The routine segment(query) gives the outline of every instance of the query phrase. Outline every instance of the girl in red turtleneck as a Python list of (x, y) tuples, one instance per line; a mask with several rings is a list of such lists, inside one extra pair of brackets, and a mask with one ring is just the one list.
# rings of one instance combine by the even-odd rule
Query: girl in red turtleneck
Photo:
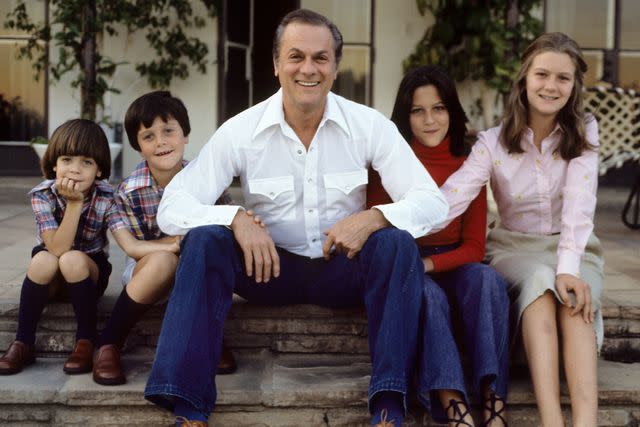
[[(424, 292), (424, 316), (421, 346), (418, 357), (419, 397), (435, 420), (454, 426), (473, 426), (459, 353), (453, 334), (454, 328), (463, 339), (461, 343), (471, 363), (471, 377), (475, 394), (483, 399), (483, 426), (506, 426), (504, 407), (508, 372), (509, 302), (506, 290), (507, 282), (492, 268), (480, 262), (484, 258), (487, 201), (484, 189), (463, 213), (440, 232), (417, 239), (425, 269)], [(464, 139), (467, 119), (461, 105), (453, 82), (442, 70), (432, 66), (424, 66), (409, 72), (400, 84), (391, 118), (438, 185), (442, 185), (450, 175), (461, 166), (471, 149)], [(369, 207), (391, 202), (376, 173), (371, 171), (367, 196)]]

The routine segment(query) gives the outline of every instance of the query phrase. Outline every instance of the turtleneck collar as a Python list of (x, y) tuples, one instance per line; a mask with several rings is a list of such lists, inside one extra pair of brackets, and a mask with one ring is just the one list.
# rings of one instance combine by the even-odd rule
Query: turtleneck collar
[(443, 139), (441, 143), (434, 147), (428, 147), (418, 142), (416, 138), (413, 138), (411, 142), (411, 146), (414, 151), (419, 158), (424, 157), (432, 158), (437, 157), (450, 157), (450, 137), (448, 136)]

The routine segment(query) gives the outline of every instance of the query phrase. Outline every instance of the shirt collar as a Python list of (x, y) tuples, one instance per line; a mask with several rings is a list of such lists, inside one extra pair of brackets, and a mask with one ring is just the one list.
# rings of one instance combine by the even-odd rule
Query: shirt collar
[(145, 159), (139, 163), (133, 171), (125, 181), (124, 192), (127, 193), (138, 190), (142, 188), (151, 187), (154, 185), (154, 182), (147, 163)]
[[(265, 101), (267, 103), (264, 111), (252, 136), (253, 140), (261, 133), (272, 126), (279, 125), (284, 128), (285, 122), (282, 97), (282, 87), (275, 94)], [(324, 113), (320, 125), (321, 126), (327, 121), (331, 121), (337, 124), (345, 133), (350, 139), (351, 135), (342, 109), (337, 101), (337, 96), (330, 91), (327, 96), (327, 100)]]
[[(129, 176), (124, 182), (124, 192), (129, 193), (144, 188), (153, 187), (157, 185), (151, 173), (146, 160), (141, 161)], [(183, 168), (189, 163), (184, 158), (182, 161)]]

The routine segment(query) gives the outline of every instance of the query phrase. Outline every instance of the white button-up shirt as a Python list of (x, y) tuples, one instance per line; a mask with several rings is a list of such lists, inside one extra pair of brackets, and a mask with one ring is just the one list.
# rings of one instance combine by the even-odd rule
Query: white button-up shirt
[(329, 93), (324, 114), (317, 131), (307, 150), (284, 117), (281, 89), (275, 95), (225, 122), (215, 133), (194, 160), (171, 180), (164, 192), (158, 211), (158, 224), (165, 233), (174, 235), (187, 233), (190, 229), (203, 225), (230, 225), (239, 207), (214, 205), (215, 201), (231, 183), (234, 177), (240, 177), (246, 207), (261, 216), (277, 246), (294, 253), (314, 258), (321, 257), (325, 231), (338, 221), (364, 209), (366, 200), (367, 169), (371, 166), (380, 173), (383, 185), (395, 203), (376, 206), (390, 223), (416, 237), (425, 235), (432, 227), (445, 219), (449, 207), (437, 186), (417, 159), (392, 122), (375, 110)]

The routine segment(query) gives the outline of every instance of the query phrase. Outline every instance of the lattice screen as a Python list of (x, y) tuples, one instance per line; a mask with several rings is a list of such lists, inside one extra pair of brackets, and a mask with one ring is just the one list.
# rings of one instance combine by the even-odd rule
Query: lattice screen
[(594, 114), (598, 121), (600, 142), (600, 175), (606, 174), (607, 170), (614, 167), (619, 168), (626, 160), (640, 160), (640, 94), (632, 90), (626, 90), (619, 88), (592, 87), (584, 90), (585, 110)]

